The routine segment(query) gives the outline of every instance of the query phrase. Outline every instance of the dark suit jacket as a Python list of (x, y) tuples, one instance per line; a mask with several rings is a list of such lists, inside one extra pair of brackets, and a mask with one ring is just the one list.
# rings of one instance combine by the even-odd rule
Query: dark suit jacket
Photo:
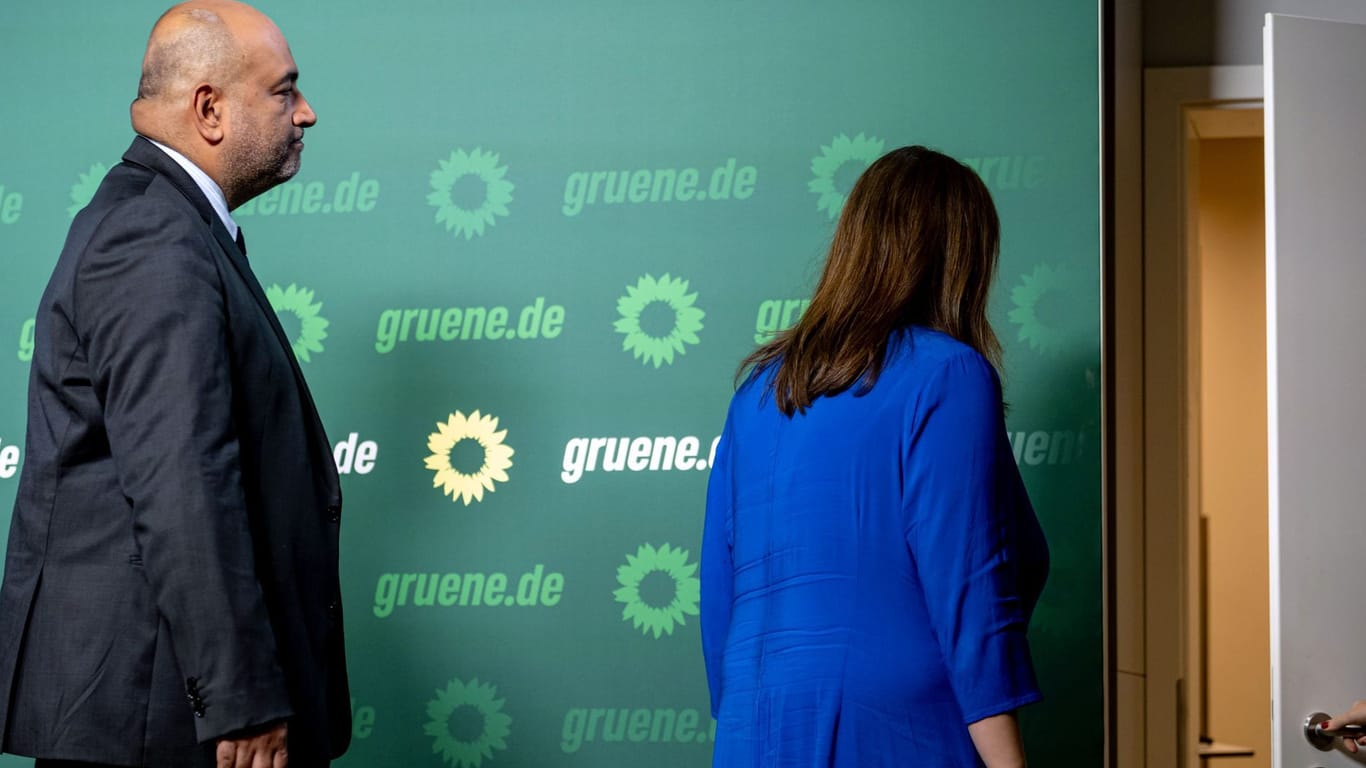
[(345, 669), (338, 575), (339, 484), (327, 439), (288, 340), (246, 260), (193, 180), (161, 150), (139, 137), (75, 220), (39, 308), (30, 382), (27, 447), (12, 523), (0, 600), (0, 725), (4, 750), (32, 756), (131, 765), (173, 763), (230, 732), (288, 717), (290, 766), (320, 765), (344, 751), (350, 739), (349, 693)]

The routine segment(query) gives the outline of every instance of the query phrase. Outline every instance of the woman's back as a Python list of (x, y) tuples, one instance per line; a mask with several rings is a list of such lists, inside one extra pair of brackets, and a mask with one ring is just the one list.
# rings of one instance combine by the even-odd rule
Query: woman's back
[(997, 380), (989, 364), (969, 347), (937, 332), (915, 328), (892, 335), (884, 368), (872, 390), (820, 398), (803, 413), (785, 417), (765, 390), (772, 370), (752, 378), (735, 394), (709, 492), (707, 530), (703, 553), (703, 633), (718, 725), (715, 766), (969, 766), (979, 764), (965, 724), (1038, 699), (1023, 633), (1046, 571), (1046, 549), (1006, 443)]

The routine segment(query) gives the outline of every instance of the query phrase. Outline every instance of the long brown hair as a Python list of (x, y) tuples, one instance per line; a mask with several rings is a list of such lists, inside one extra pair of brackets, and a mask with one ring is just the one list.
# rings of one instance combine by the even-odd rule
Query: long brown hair
[(915, 324), (940, 331), (972, 347), (999, 368), (1001, 346), (987, 319), (987, 298), (999, 255), (999, 219), (988, 190), (976, 173), (952, 158), (918, 145), (893, 150), (873, 163), (854, 184), (835, 231), (825, 266), (809, 306), (797, 323), (751, 353), (742, 363), (736, 377), (778, 366), (770, 386), (778, 408), (787, 416), (806, 409), (820, 396), (842, 392), (857, 383), (871, 389), (881, 372), (889, 338), (897, 330)]

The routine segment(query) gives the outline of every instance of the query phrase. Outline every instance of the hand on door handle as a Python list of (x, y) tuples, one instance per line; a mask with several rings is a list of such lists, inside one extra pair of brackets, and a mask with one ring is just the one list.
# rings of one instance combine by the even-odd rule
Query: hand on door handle
[(1360, 746), (1366, 746), (1366, 701), (1356, 701), (1348, 712), (1330, 719), (1325, 713), (1314, 713), (1307, 718), (1304, 725), (1306, 739), (1314, 746), (1322, 751), (1330, 751), (1336, 738), (1342, 738), (1344, 746), (1348, 752), (1356, 753)]

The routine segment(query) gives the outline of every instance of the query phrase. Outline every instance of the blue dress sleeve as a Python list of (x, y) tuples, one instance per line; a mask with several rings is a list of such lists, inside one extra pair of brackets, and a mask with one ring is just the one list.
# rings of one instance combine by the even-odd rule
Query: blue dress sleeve
[(729, 416), (719, 442), (708, 482), (701, 560), (701, 586), (700, 621), (703, 650), (713, 719), (718, 715), (723, 688), (722, 664), (726, 640), (729, 631), (734, 587), (732, 556), (733, 533), (732, 518), (733, 499), (730, 461), (731, 425)]
[(1022, 583), (1019, 515), (1033, 512), (1017, 509), (1018, 470), (1006, 445), (1000, 387), (994, 369), (977, 353), (964, 353), (947, 361), (907, 410), (903, 496), (906, 540), (923, 590), (928, 612), (965, 724), (1007, 712), (1040, 698), (1026, 637), (1028, 619), (1035, 597), (1032, 586)]

